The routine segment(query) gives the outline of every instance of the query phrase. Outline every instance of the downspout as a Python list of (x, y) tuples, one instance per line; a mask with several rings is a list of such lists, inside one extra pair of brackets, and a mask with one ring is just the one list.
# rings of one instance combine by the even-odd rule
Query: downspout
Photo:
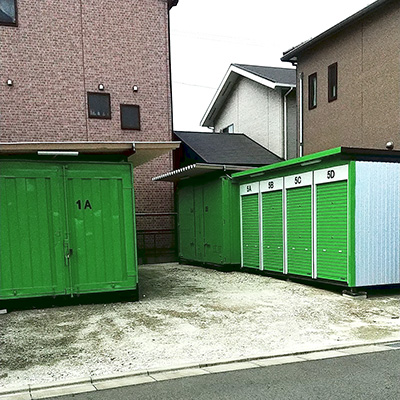
[(299, 80), (299, 156), (302, 157), (304, 152), (303, 149), (303, 73), (300, 73)]
[(288, 124), (287, 120), (288, 116), (287, 101), (287, 97), (294, 89), (292, 86), (284, 95), (284, 159), (287, 160), (288, 160)]

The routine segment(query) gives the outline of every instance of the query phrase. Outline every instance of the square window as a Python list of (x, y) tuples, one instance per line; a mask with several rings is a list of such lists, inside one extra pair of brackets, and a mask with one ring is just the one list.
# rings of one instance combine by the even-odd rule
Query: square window
[(121, 118), (121, 127), (122, 129), (133, 130), (140, 130), (140, 107), (137, 105), (129, 105), (121, 104), (120, 106)]
[(89, 118), (106, 119), (111, 119), (111, 111), (110, 98), (110, 94), (106, 93), (92, 93), (88, 92), (88, 108)]
[(317, 73), (314, 73), (308, 77), (308, 100), (309, 110), (313, 109), (317, 107)]
[(0, 0), (0, 25), (5, 25), (16, 26), (17, 24), (17, 3), (16, 5), (17, 0)]
[(337, 95), (338, 75), (338, 65), (339, 64), (335, 63), (328, 66), (328, 101), (331, 102), (337, 99)]

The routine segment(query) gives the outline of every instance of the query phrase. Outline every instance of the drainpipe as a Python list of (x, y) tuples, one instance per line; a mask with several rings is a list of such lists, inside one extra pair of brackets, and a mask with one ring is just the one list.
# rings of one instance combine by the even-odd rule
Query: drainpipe
[(287, 97), (294, 89), (292, 86), (284, 95), (284, 159), (287, 160), (288, 158), (288, 125), (287, 121), (288, 115)]
[(303, 155), (303, 73), (301, 73), (299, 77), (299, 156), (302, 157)]

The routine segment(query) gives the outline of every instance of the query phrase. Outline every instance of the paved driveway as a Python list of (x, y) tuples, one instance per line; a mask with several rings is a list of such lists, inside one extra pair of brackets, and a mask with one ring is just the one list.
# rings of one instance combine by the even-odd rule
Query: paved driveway
[(203, 268), (173, 264), (140, 266), (140, 302), (85, 305), (12, 312), (0, 317), (0, 387), (25, 383), (40, 383), (89, 375), (96, 376), (144, 369), (168, 367), (172, 365), (287, 353), (382, 340), (400, 340), (399, 294), (372, 297), (365, 300), (350, 300), (337, 293), (300, 284), (247, 273), (235, 272), (226, 273)]

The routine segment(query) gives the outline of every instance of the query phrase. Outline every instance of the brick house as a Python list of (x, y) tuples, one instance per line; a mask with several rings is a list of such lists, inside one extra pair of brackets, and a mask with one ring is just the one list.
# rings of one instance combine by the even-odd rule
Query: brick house
[(384, 148), (387, 141), (393, 141), (396, 149), (400, 144), (400, 2), (391, 0), (378, 0), (336, 25), (312, 39), (301, 44), (284, 53), (282, 60), (297, 65), (298, 135), (300, 155), (307, 154), (339, 146), (347, 146)]
[(240, 64), (231, 64), (204, 115), (200, 125), (211, 128), (216, 132), (232, 133), (237, 132), (243, 133), (283, 159), (293, 158), (297, 156), (296, 113), (296, 71), (292, 68), (281, 68)]
[[(116, 141), (142, 141), (149, 142), (172, 141), (172, 133), (169, 40), (169, 11), (179, 0), (124, 0), (117, 3), (103, 0), (38, 1), (34, 0), (0, 0), (0, 142)], [(173, 249), (174, 209), (172, 184), (155, 184), (150, 180), (158, 171), (171, 169), (173, 155), (169, 153), (135, 169), (135, 186), (139, 252), (146, 258), (145, 248)], [(160, 238), (159, 232), (169, 233)]]

